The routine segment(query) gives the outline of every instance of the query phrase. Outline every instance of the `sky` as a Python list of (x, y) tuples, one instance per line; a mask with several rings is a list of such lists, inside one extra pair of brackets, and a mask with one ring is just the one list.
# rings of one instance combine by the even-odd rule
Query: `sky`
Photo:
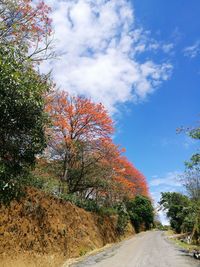
[[(196, 125), (200, 119), (200, 85), (200, 22), (199, 18), (200, 0), (172, 0), (131, 0), (45, 0), (52, 8), (52, 13), (55, 49), (58, 57), (41, 65), (41, 72), (52, 70), (52, 75), (58, 87), (73, 94), (83, 95), (104, 104), (115, 121), (116, 127), (114, 142), (126, 148), (126, 154), (130, 161), (146, 176), (152, 196), (156, 203), (159, 199), (161, 191), (178, 191), (183, 192), (183, 188), (177, 178), (184, 170), (184, 162), (198, 149), (198, 144), (185, 135), (175, 133), (178, 127), (191, 127)], [(166, 223), (163, 213), (160, 213), (161, 220)]]

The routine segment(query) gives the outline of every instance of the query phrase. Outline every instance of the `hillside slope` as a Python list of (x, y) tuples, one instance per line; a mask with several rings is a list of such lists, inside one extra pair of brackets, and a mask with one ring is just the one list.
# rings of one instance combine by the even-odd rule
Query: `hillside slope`
[[(119, 241), (122, 237), (118, 236), (116, 229), (117, 220), (116, 216), (107, 217), (88, 212), (68, 202), (54, 198), (34, 189), (28, 189), (27, 194), (20, 202), (12, 202), (9, 208), (2, 206), (0, 210), (0, 266), (59, 266), (67, 258), (80, 256), (91, 250), (104, 246), (105, 244)], [(134, 233), (134, 229), (129, 224), (124, 237)]]

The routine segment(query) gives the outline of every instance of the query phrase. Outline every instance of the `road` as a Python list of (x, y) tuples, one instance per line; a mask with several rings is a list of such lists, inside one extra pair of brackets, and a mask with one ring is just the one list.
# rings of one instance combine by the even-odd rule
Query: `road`
[(141, 233), (128, 240), (122, 242), (118, 244), (95, 255), (87, 257), (81, 262), (70, 265), (72, 267), (200, 267), (200, 262), (194, 259), (190, 256), (182, 251), (165, 238), (164, 234), (160, 231), (150, 231), (152, 232)]

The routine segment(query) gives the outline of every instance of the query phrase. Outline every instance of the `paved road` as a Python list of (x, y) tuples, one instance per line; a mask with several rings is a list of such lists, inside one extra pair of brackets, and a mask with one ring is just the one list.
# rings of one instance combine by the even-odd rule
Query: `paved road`
[(104, 251), (92, 256), (87, 257), (86, 259), (81, 262), (71, 265), (71, 267), (200, 267), (200, 262), (194, 259), (173, 245), (170, 241), (166, 240), (163, 233), (159, 231), (153, 231), (151, 232), (142, 233), (132, 238), (114, 246)]

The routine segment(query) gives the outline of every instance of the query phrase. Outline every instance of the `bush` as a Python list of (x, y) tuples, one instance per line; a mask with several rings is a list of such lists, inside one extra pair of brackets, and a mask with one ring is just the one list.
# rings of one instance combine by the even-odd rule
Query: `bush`
[(118, 215), (117, 228), (116, 227), (117, 232), (121, 235), (122, 234), (124, 234), (126, 227), (130, 219), (129, 214), (127, 212), (126, 207), (123, 203), (119, 203), (121, 204), (118, 204), (116, 208), (117, 210)]
[(67, 201), (69, 201), (79, 207), (91, 212), (99, 212), (100, 208), (96, 202), (95, 200), (89, 199), (82, 199), (74, 194), (65, 194), (61, 195), (61, 198)]
[(96, 201), (92, 199), (82, 199), (74, 194), (64, 194), (60, 197), (63, 199), (67, 201), (69, 201), (77, 206), (86, 210), (87, 211), (94, 212), (102, 216), (106, 216), (117, 215), (118, 213), (117, 209), (112, 207), (106, 207), (98, 205)]
[(9, 205), (10, 202), (14, 199), (19, 200), (21, 196), (25, 195), (24, 194), (22, 189), (21, 184), (19, 181), (21, 179), (16, 179), (16, 177), (12, 179), (10, 176), (7, 182), (5, 181), (8, 179), (4, 179), (0, 180), (0, 202), (5, 205)]
[(102, 208), (101, 206), (98, 213), (103, 216), (106, 216), (117, 215), (117, 210), (114, 208), (110, 207), (106, 207), (102, 206)]

